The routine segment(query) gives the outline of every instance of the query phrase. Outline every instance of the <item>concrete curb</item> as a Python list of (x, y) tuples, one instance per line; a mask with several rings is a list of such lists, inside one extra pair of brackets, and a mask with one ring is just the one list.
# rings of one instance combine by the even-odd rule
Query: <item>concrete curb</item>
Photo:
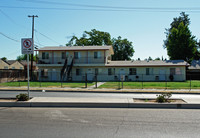
[[(129, 90), (124, 89), (120, 90), (111, 90), (113, 89), (109, 90), (105, 89), (106, 90), (102, 89), (88, 89), (90, 90), (84, 89), (76, 89), (78, 90), (71, 89), (73, 90), (68, 89), (64, 90), (63, 88), (63, 90), (55, 89), (47, 89), (43, 88), (45, 89), (32, 89), (29, 91), (34, 92), (42, 92), (40, 91), (45, 90), (47, 92), (69, 92), (86, 93), (110, 93), (127, 94), (138, 94), (136, 93), (141, 94), (141, 93), (148, 94), (158, 94), (162, 93), (171, 92), (173, 94), (199, 94), (200, 96), (200, 91), (196, 91), (182, 90), (162, 90), (154, 89), (156, 90), (147, 89), (139, 90), (135, 89)], [(25, 92), (28, 90), (24, 89), (0, 89), (0, 91), (16, 91)]]
[(177, 104), (161, 103), (163, 104), (157, 103), (120, 103), (92, 103), (86, 102), (80, 103), (76, 102), (0, 102), (0, 107), (67, 107), (84, 108), (156, 108), (173, 109), (200, 109), (200, 104)]

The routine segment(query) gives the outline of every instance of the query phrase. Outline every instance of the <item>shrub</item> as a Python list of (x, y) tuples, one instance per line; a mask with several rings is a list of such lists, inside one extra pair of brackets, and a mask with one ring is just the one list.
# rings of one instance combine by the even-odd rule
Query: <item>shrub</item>
[(26, 94), (20, 93), (22, 94), (20, 94), (16, 96), (18, 102), (19, 101), (25, 101), (29, 100), (28, 95)]
[(158, 95), (156, 99), (156, 102), (161, 103), (170, 101), (169, 100), (169, 98), (173, 95), (170, 93), (163, 93), (165, 94)]

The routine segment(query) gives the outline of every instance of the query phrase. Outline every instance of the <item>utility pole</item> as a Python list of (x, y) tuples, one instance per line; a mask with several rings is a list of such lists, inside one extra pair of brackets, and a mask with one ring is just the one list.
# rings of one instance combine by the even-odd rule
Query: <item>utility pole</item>
[[(32, 18), (32, 37), (33, 49), (33, 53), (34, 51), (34, 18), (39, 16), (35, 15), (31, 15), (33, 16), (29, 15), (27, 16)], [(32, 81), (33, 78), (32, 77), (33, 73), (32, 75), (33, 69), (33, 57), (34, 53), (32, 54), (31, 55), (31, 75), (30, 73), (31, 77), (30, 77)]]

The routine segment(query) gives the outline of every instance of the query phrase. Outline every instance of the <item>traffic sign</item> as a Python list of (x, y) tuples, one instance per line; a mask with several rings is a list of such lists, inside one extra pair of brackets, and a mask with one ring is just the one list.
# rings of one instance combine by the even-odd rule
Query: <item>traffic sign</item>
[(34, 51), (32, 38), (22, 38), (21, 41), (21, 48), (22, 54), (33, 54)]

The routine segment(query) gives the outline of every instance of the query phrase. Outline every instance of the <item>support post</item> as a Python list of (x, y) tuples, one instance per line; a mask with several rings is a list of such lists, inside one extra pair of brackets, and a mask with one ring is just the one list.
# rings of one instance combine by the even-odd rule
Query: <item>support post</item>
[(167, 89), (167, 75), (165, 75), (165, 89)]
[(142, 75), (142, 90), (143, 88), (143, 73)]
[(85, 73), (85, 88), (87, 88), (87, 73)]
[(32, 40), (33, 50), (33, 54), (31, 54), (31, 79), (32, 81), (32, 76), (33, 66), (33, 62), (34, 48), (34, 18), (39, 16), (35, 15), (31, 15), (33, 16), (28, 15), (28, 17), (32, 17)]
[(191, 89), (191, 74), (190, 76), (190, 91)]
[(28, 87), (28, 100), (30, 98), (30, 94), (29, 85), (29, 54), (27, 54), (27, 75)]
[(95, 75), (95, 86), (97, 89), (97, 75)]

